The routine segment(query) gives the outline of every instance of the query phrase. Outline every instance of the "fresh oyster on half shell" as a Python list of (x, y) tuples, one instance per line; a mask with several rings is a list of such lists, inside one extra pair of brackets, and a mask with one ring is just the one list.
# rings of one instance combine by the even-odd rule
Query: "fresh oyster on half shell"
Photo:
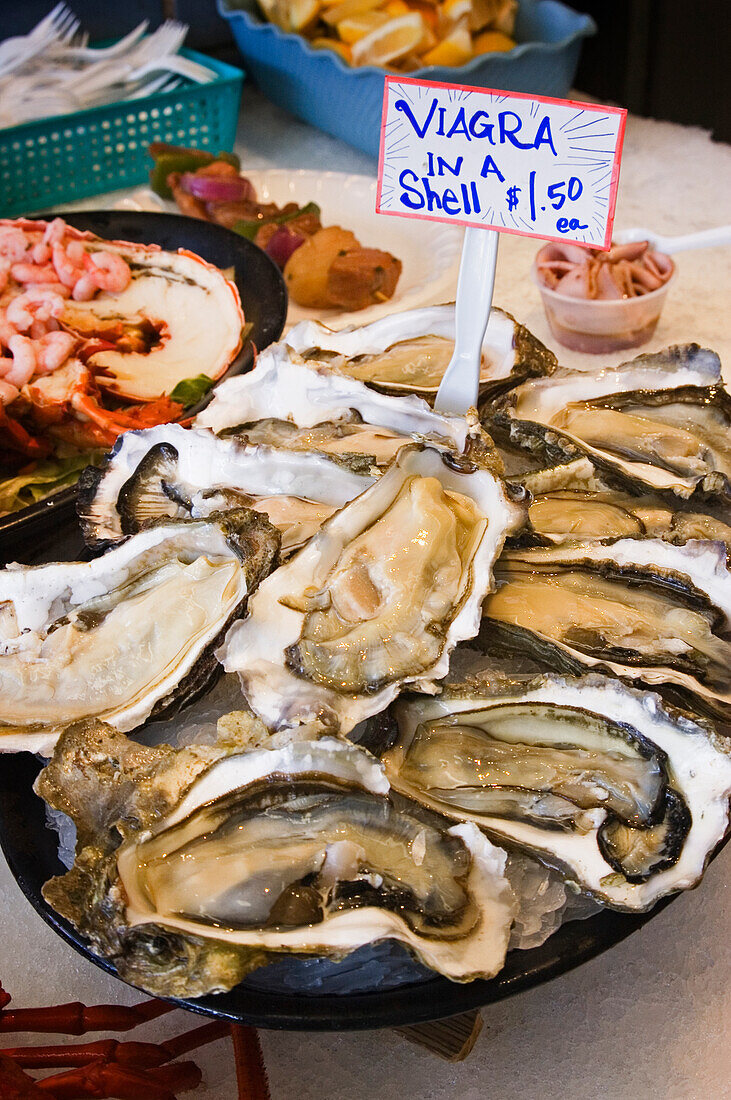
[(688, 502), (648, 493), (639, 495), (612, 484), (613, 479), (599, 470), (587, 455), (562, 463), (521, 473), (516, 480), (532, 494), (529, 509), (529, 527), (516, 538), (521, 545), (546, 544), (564, 544), (592, 539), (603, 541), (624, 538), (659, 538), (679, 545), (692, 540), (723, 541), (731, 552), (731, 525), (722, 518), (726, 510), (696, 501), (694, 507)]
[(720, 360), (714, 352), (691, 344), (671, 347), (660, 352), (640, 356), (617, 367), (593, 372), (558, 370), (549, 379), (533, 379), (516, 388), (492, 408), (483, 409), (488, 431), (492, 423), (508, 432), (512, 443), (539, 451), (542, 445), (562, 448), (568, 457), (587, 454), (599, 468), (625, 481), (637, 491), (666, 492), (685, 500), (692, 496), (723, 501), (727, 509), (731, 495), (731, 399), (721, 384)]
[(97, 546), (116, 541), (161, 518), (202, 518), (216, 512), (245, 506), (266, 515), (282, 534), (282, 552), (288, 553), (308, 540), (329, 515), (374, 483), (371, 456), (330, 456), (324, 453), (241, 443), (236, 439), (222, 439), (205, 430), (186, 430), (178, 425), (168, 424), (122, 435), (101, 468), (87, 467), (80, 480), (77, 507), (87, 545)]
[(64, 726), (83, 718), (101, 717), (120, 731), (131, 731), (153, 715), (172, 711), (201, 692), (218, 670), (212, 651), (228, 625), (243, 612), (250, 593), (271, 568), (276, 557), (280, 536), (264, 517), (245, 509), (201, 521), (161, 523), (130, 538), (114, 549), (90, 562), (71, 562), (25, 567), (13, 564), (0, 571), (0, 751), (32, 751), (47, 754)]
[[(306, 359), (327, 362), (338, 371), (386, 393), (419, 395), (432, 403), (454, 350), (455, 330), (455, 305), (444, 305), (396, 313), (365, 326), (342, 329), (336, 332), (315, 321), (303, 321), (287, 333), (286, 343)], [(508, 313), (495, 307), (491, 311), (483, 342), (480, 375), (480, 392), (484, 398), (515, 385), (529, 377), (550, 375), (556, 367), (556, 357)]]
[(483, 452), (478, 442), (464, 455), (426, 444), (405, 445), (381, 479), (331, 518), (302, 550), (270, 577), (250, 603), (246, 620), (232, 628), (217, 653), (227, 672), (238, 672), (249, 707), (273, 730), (314, 720), (344, 735), (360, 721), (384, 709), (407, 683), (428, 691), (448, 670), (450, 652), (459, 641), (474, 636), (479, 628), (482, 601), (493, 585), (492, 568), (507, 535), (524, 523), (524, 507), (513, 500), (492, 466), (492, 452)]
[(615, 680), (593, 674), (579, 678), (546, 677), (495, 684), (491, 675), (448, 687), (438, 697), (405, 696), (394, 706), (399, 730), (395, 744), (382, 758), (393, 789), (447, 816), (476, 823), (496, 842), (515, 846), (562, 872), (568, 881), (616, 909), (645, 910), (668, 893), (694, 886), (702, 875), (708, 859), (728, 828), (731, 791), (731, 742), (717, 736), (709, 726), (664, 706), (656, 695), (634, 690)]
[(489, 647), (505, 647), (533, 655), (553, 670), (576, 672), (588, 666), (655, 687), (676, 700), (727, 721), (731, 720), (731, 580), (724, 543), (694, 540), (678, 546), (656, 539), (622, 539), (606, 544), (588, 541), (558, 546), (505, 550), (495, 568), (497, 589), (485, 600), (480, 642)]
[(449, 828), (440, 818), (393, 805), (381, 764), (357, 746), (326, 739), (243, 753), (224, 747), (176, 749), (133, 746), (101, 723), (85, 723), (68, 730), (35, 787), (41, 796), (76, 820), (79, 842), (74, 869), (44, 886), (44, 897), (92, 941), (95, 951), (112, 961), (120, 976), (156, 995), (189, 997), (229, 989), (251, 971), (285, 952), (342, 958), (363, 944), (396, 939), (426, 965), (458, 982), (494, 975), (503, 965), (516, 905), (504, 872), (506, 856), (470, 824)]

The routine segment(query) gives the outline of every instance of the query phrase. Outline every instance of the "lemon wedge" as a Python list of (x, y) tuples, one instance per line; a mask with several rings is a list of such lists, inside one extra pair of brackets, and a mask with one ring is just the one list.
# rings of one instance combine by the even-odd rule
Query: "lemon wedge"
[(389, 20), (353, 45), (353, 62), (357, 65), (385, 65), (414, 51), (422, 40), (425, 32), (425, 23), (420, 13), (413, 12)]
[(339, 0), (341, 1), (321, 13), (322, 20), (331, 26), (335, 26), (342, 21), (377, 8), (381, 5), (382, 0)]
[(351, 64), (351, 52), (350, 47), (343, 42), (332, 38), (319, 37), (312, 39), (310, 43), (313, 48), (318, 49), (328, 49), (336, 53), (347, 63)]
[(500, 31), (485, 31), (475, 37), (473, 41), (473, 47), (475, 55), (481, 55), (490, 52), (506, 52), (514, 48), (517, 42)]
[[(337, 25), (337, 30), (342, 41), (350, 45), (354, 45), (389, 22), (389, 16), (383, 11), (366, 11), (342, 20)], [(356, 64), (360, 63), (353, 56), (353, 60)]]
[(459, 26), (453, 30), (434, 47), (423, 54), (422, 59), (426, 66), (456, 67), (465, 64), (473, 55), (472, 39), (469, 32), (465, 27)]

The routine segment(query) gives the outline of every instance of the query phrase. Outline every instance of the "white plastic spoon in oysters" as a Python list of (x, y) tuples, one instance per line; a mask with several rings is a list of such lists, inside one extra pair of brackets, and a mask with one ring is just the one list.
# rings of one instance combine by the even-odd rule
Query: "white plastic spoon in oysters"
[(483, 340), (489, 319), (493, 293), (499, 235), (497, 231), (468, 226), (465, 232), (460, 265), (455, 311), (455, 345), (452, 357), (440, 384), (435, 401), (436, 411), (461, 415), (477, 404)]
[(636, 228), (616, 231), (612, 234), (613, 243), (620, 244), (626, 244), (644, 241), (648, 241), (651, 247), (662, 253), (671, 254), (692, 250), (731, 244), (731, 225), (726, 225), (693, 233), (673, 237), (663, 236), (645, 228)]

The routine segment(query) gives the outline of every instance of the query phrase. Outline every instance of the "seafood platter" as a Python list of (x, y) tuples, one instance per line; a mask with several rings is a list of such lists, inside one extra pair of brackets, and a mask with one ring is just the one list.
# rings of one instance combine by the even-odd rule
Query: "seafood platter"
[(0, 504), (0, 543), (30, 536), (53, 518), (73, 515), (75, 491), (72, 487), (87, 464), (100, 459), (124, 430), (189, 419), (199, 410), (217, 381), (250, 367), (256, 351), (281, 335), (286, 315), (286, 290), (277, 268), (255, 245), (220, 228), (170, 214), (120, 211), (91, 211), (34, 221), (26, 219), (0, 221)]
[[(0, 572), (1, 843), (13, 870), (46, 919), (97, 962), (155, 996), (181, 999), (192, 1008), (278, 1026), (345, 1027), (426, 1020), (489, 1001), (568, 968), (625, 935), (680, 891), (695, 887), (728, 833), (731, 790), (730, 401), (715, 352), (689, 343), (586, 372), (569, 371), (512, 316), (493, 307), (484, 340), (479, 406), (460, 417), (435, 412), (434, 397), (454, 344), (454, 307), (439, 305), (335, 332), (306, 321), (260, 352), (252, 371), (225, 379), (189, 428), (169, 422), (128, 430), (80, 479), (78, 517), (87, 550), (80, 561), (9, 567)], [(266, 1010), (275, 994), (285, 1006), (276, 1017)]]

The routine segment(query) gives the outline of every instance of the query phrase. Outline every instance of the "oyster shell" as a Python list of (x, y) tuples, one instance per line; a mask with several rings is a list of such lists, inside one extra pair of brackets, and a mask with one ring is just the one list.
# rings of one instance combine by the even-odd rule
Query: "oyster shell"
[(334, 458), (315, 452), (299, 452), (259, 445), (244, 445), (233, 439), (221, 439), (204, 430), (187, 430), (177, 425), (167, 424), (122, 435), (101, 468), (87, 467), (80, 481), (77, 509), (87, 545), (97, 546), (116, 541), (158, 518), (199, 518), (235, 507), (249, 507), (266, 515), (282, 534), (282, 550), (287, 553), (308, 540), (326, 518), (373, 483), (370, 460), (359, 456)]
[[(339, 371), (386, 393), (413, 393), (433, 402), (454, 349), (455, 327), (455, 305), (443, 305), (393, 314), (366, 326), (345, 328), (335, 332), (315, 321), (304, 321), (292, 328), (286, 338), (286, 343), (305, 358), (327, 362)], [(480, 393), (488, 396), (530, 377), (550, 374), (556, 367), (556, 357), (509, 314), (497, 308), (492, 308), (483, 343), (483, 355), (480, 376)]]
[[(427, 438), (463, 452), (471, 430), (469, 422), (463, 417), (448, 416), (434, 412), (425, 401), (415, 396), (395, 397), (381, 393), (321, 362), (305, 360), (284, 343), (269, 346), (259, 356), (253, 371), (226, 380), (218, 386), (210, 403), (195, 419), (195, 427), (209, 429), (219, 434), (228, 429), (251, 425), (265, 419), (284, 421), (300, 429), (312, 429), (327, 424), (337, 426), (328, 433), (338, 439), (337, 430), (342, 425), (353, 425), (355, 415), (361, 424), (386, 429), (408, 441), (414, 437)], [(349, 447), (356, 441), (348, 438)]]
[(505, 551), (495, 567), (496, 591), (486, 599), (483, 610), (486, 618), (480, 636), (486, 645), (506, 645), (537, 656), (552, 669), (575, 671), (587, 665), (654, 686), (725, 720), (731, 718), (731, 580), (724, 543), (692, 541), (678, 547), (656, 539), (622, 539), (608, 545), (586, 541), (571, 545)]
[(368, 490), (328, 520), (307, 546), (269, 578), (249, 605), (248, 619), (232, 628), (217, 653), (227, 672), (238, 672), (248, 704), (267, 725), (276, 729), (319, 719), (324, 726), (346, 733), (364, 718), (379, 712), (410, 682), (428, 691), (448, 670), (450, 652), (459, 640), (471, 637), (478, 631), (481, 603), (492, 584), (492, 567), (507, 535), (522, 524), (525, 510), (511, 499), (491, 467), (492, 455), (476, 446), (459, 460), (452, 452), (422, 443), (403, 447), (385, 474)]
[(93, 941), (94, 949), (111, 960), (123, 978), (157, 995), (190, 997), (227, 989), (281, 952), (343, 957), (361, 945), (396, 938), (429, 967), (459, 982), (494, 974), (503, 965), (516, 903), (504, 873), (506, 856), (469, 824), (447, 829), (441, 819), (393, 806), (381, 765), (355, 745), (326, 739), (243, 753), (220, 748), (178, 750), (132, 746), (99, 722), (73, 726), (60, 741), (54, 759), (37, 780), (37, 793), (77, 821), (79, 845), (74, 869), (44, 886), (45, 898)]
[(486, 420), (508, 431), (513, 443), (538, 449), (542, 441), (563, 449), (568, 457), (583, 453), (589, 455), (598, 467), (642, 490), (671, 493), (685, 500), (693, 496), (717, 499), (727, 506), (731, 496), (731, 399), (721, 384), (720, 362), (716, 353), (692, 344), (672, 347), (596, 373), (559, 370), (549, 379), (530, 380), (505, 397), (492, 412), (486, 410)]
[(158, 524), (91, 561), (24, 567), (13, 564), (0, 572), (0, 693), (3, 703), (0, 719), (0, 751), (32, 751), (47, 754), (65, 725), (85, 717), (102, 717), (120, 731), (131, 731), (152, 715), (174, 710), (201, 691), (218, 669), (211, 651), (224, 630), (243, 609), (250, 592), (273, 565), (280, 536), (264, 517), (245, 509), (201, 521)]
[(491, 687), (490, 678), (452, 686), (437, 697), (404, 696), (394, 707), (400, 733), (395, 745), (382, 758), (393, 789), (447, 816), (477, 823), (495, 842), (516, 846), (561, 871), (567, 880), (616, 909), (645, 910), (668, 893), (694, 886), (728, 827), (731, 792), (731, 743), (687, 715), (666, 709), (655, 694), (634, 690), (613, 679), (592, 675), (576, 679), (548, 676)]

